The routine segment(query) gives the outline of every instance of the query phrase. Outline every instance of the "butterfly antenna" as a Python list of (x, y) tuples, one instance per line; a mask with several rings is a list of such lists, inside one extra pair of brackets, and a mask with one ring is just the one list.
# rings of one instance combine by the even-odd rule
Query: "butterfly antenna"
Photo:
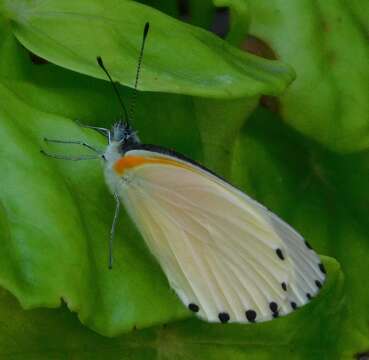
[(105, 67), (102, 59), (99, 55), (97, 58), (97, 62), (99, 66), (100, 66), (107, 76), (111, 83), (114, 91), (117, 96), (117, 97), (122, 108), (124, 113), (125, 119), (127, 122), (129, 121), (128, 116), (127, 110), (121, 97), (115, 82), (112, 79), (109, 73)]
[(140, 75), (142, 61), (143, 59), (143, 54), (146, 40), (149, 29), (149, 24), (150, 23), (146, 22), (143, 33), (143, 37), (139, 56), (137, 65), (136, 78), (135, 77), (134, 92), (132, 98), (129, 114), (130, 114), (130, 119), (132, 120), (133, 119), (134, 111), (136, 103), (138, 92), (138, 83)]

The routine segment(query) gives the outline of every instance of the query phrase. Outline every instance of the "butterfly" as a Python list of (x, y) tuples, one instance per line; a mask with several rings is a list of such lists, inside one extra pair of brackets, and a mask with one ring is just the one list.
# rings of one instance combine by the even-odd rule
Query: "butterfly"
[[(156, 145), (143, 144), (132, 126), (126, 121), (119, 121), (110, 129), (87, 126), (104, 133), (109, 141), (103, 153), (84, 142), (52, 140), (47, 141), (63, 143), (78, 143), (96, 152), (103, 161), (104, 172), (107, 185), (116, 200), (116, 209), (111, 232), (110, 243), (111, 250), (121, 202), (122, 203), (144, 239), (148, 248), (160, 264), (171, 286), (186, 307), (202, 319), (211, 322), (227, 322), (250, 323), (267, 321), (289, 313), (307, 303), (318, 293), (326, 278), (326, 270), (319, 257), (304, 238), (279, 217), (207, 168), (176, 152)], [(137, 70), (135, 89), (138, 81), (145, 42), (149, 28), (148, 22), (145, 26)], [(126, 110), (116, 87), (99, 56), (98, 63), (108, 76), (128, 118)], [(82, 160), (96, 157), (70, 158), (43, 152), (47, 155), (61, 159)], [(112, 266), (112, 254), (110, 250), (109, 265)]]

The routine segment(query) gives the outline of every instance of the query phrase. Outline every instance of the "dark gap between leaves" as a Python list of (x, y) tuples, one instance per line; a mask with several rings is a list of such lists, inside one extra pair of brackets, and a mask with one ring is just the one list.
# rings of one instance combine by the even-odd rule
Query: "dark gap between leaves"
[(363, 353), (359, 353), (354, 356), (354, 358), (356, 358), (358, 360), (369, 360), (369, 352), (365, 352)]
[[(257, 37), (252, 35), (247, 35), (246, 39), (242, 45), (242, 49), (248, 52), (267, 59), (272, 60), (278, 59), (277, 58), (276, 54), (273, 50), (268, 44)], [(260, 99), (260, 105), (268, 109), (273, 112), (278, 113), (280, 109), (280, 104), (277, 97), (273, 96), (269, 96), (263, 95)]]
[(217, 35), (222, 38), (225, 38), (229, 31), (230, 27), (230, 15), (229, 8), (225, 7), (220, 7), (216, 9), (211, 30), (211, 31)]
[(187, 22), (189, 21), (191, 16), (190, 11), (190, 4), (189, 0), (177, 0), (177, 4), (179, 16), (180, 19)]
[(50, 63), (46, 60), (47, 59), (42, 58), (35, 54), (31, 52), (27, 49), (31, 62), (35, 65), (42, 65)]

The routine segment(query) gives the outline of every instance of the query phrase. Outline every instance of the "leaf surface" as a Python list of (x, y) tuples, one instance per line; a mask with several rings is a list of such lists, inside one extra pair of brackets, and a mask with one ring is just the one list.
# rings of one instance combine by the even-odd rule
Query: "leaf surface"
[(368, 31), (369, 1), (343, 1), (337, 0), (320, 2), (285, 0), (249, 0), (251, 18), (250, 33), (258, 37), (272, 48), (277, 58), (286, 61), (293, 66), (297, 74), (297, 79), (280, 99), (283, 117), (290, 125), (306, 136), (319, 142), (334, 151), (349, 153), (369, 149), (369, 104), (368, 100), (369, 86), (369, 71), (368, 62), (369, 54)]
[(146, 45), (140, 81), (140, 89), (144, 90), (166, 92), (217, 98), (237, 98), (247, 96), (256, 96), (262, 93), (279, 95), (293, 79), (295, 75), (290, 67), (280, 62), (263, 59), (236, 49), (209, 32), (178, 21), (150, 7), (131, 1), (68, 0), (61, 2), (56, 0), (40, 1), (12, 1), (4, 0), (4, 15), (11, 20), (14, 32), (23, 45), (38, 55), (56, 64), (72, 70), (99, 78), (105, 79), (105, 75), (96, 64), (96, 57), (101, 55), (113, 78), (123, 84), (133, 88), (137, 64), (144, 24), (150, 22), (150, 30)]

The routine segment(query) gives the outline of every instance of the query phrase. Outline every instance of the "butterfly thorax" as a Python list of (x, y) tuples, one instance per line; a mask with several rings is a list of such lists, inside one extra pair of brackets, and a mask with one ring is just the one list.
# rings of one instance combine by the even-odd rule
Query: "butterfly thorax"
[(104, 153), (104, 168), (105, 178), (108, 185), (112, 193), (116, 193), (117, 189), (121, 183), (121, 177), (117, 173), (115, 166), (119, 159), (123, 157), (125, 153), (125, 149), (132, 145), (140, 143), (137, 133), (130, 125), (121, 121), (119, 121), (113, 125), (110, 134), (109, 143)]
[(111, 166), (121, 157), (125, 155), (125, 149), (132, 145), (141, 143), (136, 132), (127, 122), (117, 121), (113, 126), (110, 132), (109, 139), (109, 143), (104, 153), (103, 157), (105, 161), (105, 166)]

